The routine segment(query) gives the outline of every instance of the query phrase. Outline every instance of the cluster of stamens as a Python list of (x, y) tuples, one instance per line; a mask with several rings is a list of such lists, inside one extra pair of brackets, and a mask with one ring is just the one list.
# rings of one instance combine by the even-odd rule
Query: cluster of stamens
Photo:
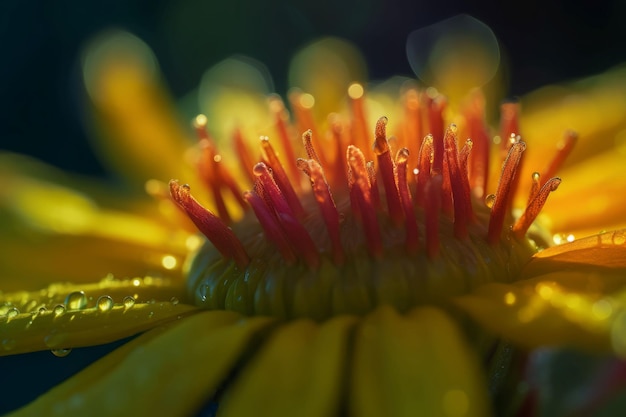
[[(480, 96), (476, 96), (464, 112), (464, 131), (469, 137), (459, 149), (459, 130), (454, 123), (445, 128), (443, 114), (446, 104), (444, 97), (410, 90), (405, 94), (405, 117), (396, 137), (387, 138), (387, 117), (382, 117), (376, 121), (373, 138), (368, 134), (363, 95), (351, 96), (352, 118), (347, 124), (336, 115), (329, 117), (330, 130), (323, 140), (312, 118), (311, 108), (303, 104), (300, 93), (291, 94), (291, 106), (296, 118), (296, 127), (302, 130), (303, 158), (296, 158), (292, 134), (294, 127), (288, 123), (284, 106), (277, 96), (270, 99), (284, 160), (280, 158), (267, 136), (260, 139), (261, 161), (256, 163), (240, 132), (234, 134), (233, 140), (240, 163), (253, 187), (244, 192), (226, 167), (206, 129), (206, 118), (200, 115), (195, 121), (201, 155), (198, 165), (201, 176), (214, 199), (217, 215), (202, 206), (190, 193), (189, 186), (170, 181), (170, 192), (173, 199), (210, 241), (223, 260), (234, 262), (238, 270), (247, 270), (256, 256), (254, 247), (260, 236), (258, 228), (280, 255), (280, 264), (305, 266), (314, 271), (329, 259), (337, 268), (355, 259), (364, 247), (371, 261), (382, 260), (391, 251), (402, 251), (406, 257), (425, 257), (426, 262), (434, 262), (449, 245), (451, 239), (470, 245), (481, 239), (487, 248), (503, 245), (503, 236), (513, 236), (521, 241), (543, 206), (550, 192), (558, 187), (560, 179), (553, 176), (573, 146), (576, 135), (568, 133), (562, 146), (543, 174), (534, 173), (528, 202), (523, 213), (511, 227), (504, 230), (505, 223), (512, 220), (512, 201), (517, 188), (525, 144), (518, 134), (518, 104), (510, 103), (503, 105), (500, 137), (510, 139), (502, 141), (503, 166), (495, 195), (486, 195), (489, 168), (490, 140)], [(257, 225), (250, 233), (251, 221), (234, 223), (225, 198), (228, 192), (244, 210), (253, 211)], [(310, 192), (305, 190), (302, 173), (309, 178)], [(355, 232), (354, 223), (360, 226), (360, 239)], [(237, 231), (238, 223), (246, 224)], [(413, 155), (408, 149), (419, 150)], [(325, 234), (318, 232), (323, 226)]]

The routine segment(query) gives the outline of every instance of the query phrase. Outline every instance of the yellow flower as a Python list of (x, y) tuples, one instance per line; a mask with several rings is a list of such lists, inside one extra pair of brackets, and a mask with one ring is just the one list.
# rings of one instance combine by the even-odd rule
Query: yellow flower
[[(70, 348), (100, 344), (139, 334), (132, 340), (18, 411), (14, 415), (193, 415), (214, 400), (221, 416), (355, 415), (484, 416), (494, 412), (485, 378), (498, 380), (500, 355), (509, 341), (523, 349), (557, 345), (626, 356), (626, 291), (626, 248), (623, 153), (626, 101), (625, 71), (619, 69), (568, 87), (553, 87), (534, 93), (522, 102), (526, 115), (520, 119), (518, 104), (505, 104), (498, 149), (493, 151), (479, 92), (452, 114), (446, 113), (443, 96), (409, 87), (383, 117), (372, 125), (364, 115), (388, 98), (368, 101), (360, 83), (350, 85), (345, 99), (352, 113), (321, 119), (312, 110), (313, 96), (296, 91), (290, 97), (296, 126), (303, 135), (304, 148), (293, 145), (293, 127), (279, 98), (272, 95), (268, 110), (259, 110), (257, 89), (208, 84), (208, 107), (219, 111), (234, 89), (242, 93), (235, 103), (258, 126), (242, 125), (233, 138), (235, 154), (221, 153), (227, 138), (216, 144), (206, 131), (207, 117), (195, 118), (200, 144), (189, 152), (186, 137), (158, 84), (156, 67), (144, 44), (130, 35), (115, 33), (85, 57), (85, 79), (95, 109), (94, 124), (108, 140), (98, 143), (115, 168), (135, 185), (144, 185), (157, 202), (148, 203), (134, 193), (112, 191), (15, 155), (2, 155), (0, 200), (3, 213), (0, 259), (3, 263), (0, 314), (0, 353), (10, 355), (45, 349), (64, 357)], [(333, 81), (323, 65), (312, 70), (321, 107), (334, 105), (360, 70), (345, 66), (344, 77)], [(326, 39), (309, 50), (328, 55), (309, 64), (323, 64), (355, 52), (344, 42)], [(253, 147), (243, 138), (259, 131), (273, 134)], [(245, 65), (214, 70), (232, 76), (234, 68), (262, 78)], [(563, 183), (539, 215), (549, 194), (562, 183), (551, 175), (561, 168)], [(188, 187), (172, 179), (169, 192), (162, 180), (178, 178), (193, 185), (194, 199)], [(580, 138), (568, 132), (558, 150), (554, 139), (575, 127)], [(106, 49), (111, 45), (128, 48), (121, 56)], [(193, 231), (192, 222), (208, 237), (206, 244)], [(198, 203), (203, 200), (217, 215)]]

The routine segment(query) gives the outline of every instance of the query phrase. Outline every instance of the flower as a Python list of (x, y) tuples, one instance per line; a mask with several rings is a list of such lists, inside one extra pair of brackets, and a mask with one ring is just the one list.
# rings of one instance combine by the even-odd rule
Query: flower
[[(621, 214), (623, 178), (620, 152), (588, 139), (624, 129), (623, 69), (583, 83), (574, 97), (547, 90), (529, 98), (530, 115), (521, 120), (517, 103), (503, 106), (499, 152), (491, 152), (481, 95), (474, 93), (458, 115), (458, 125), (444, 123), (446, 102), (437, 92), (406, 88), (400, 100), (403, 116), (378, 119), (370, 139), (364, 89), (358, 82), (348, 88), (351, 118), (334, 115), (326, 121), (333, 141), (325, 141), (321, 123), (313, 116), (311, 95), (295, 91), (290, 98), (305, 149), (294, 148), (282, 100), (272, 95), (269, 113), (281, 145), (262, 137), (260, 162), (241, 134), (234, 134), (235, 156), (228, 156), (206, 131), (207, 117), (195, 118), (199, 146), (187, 153), (183, 132), (155, 83), (155, 69), (139, 39), (121, 35), (132, 56), (113, 60), (104, 48), (85, 58), (87, 85), (96, 109), (95, 122), (108, 136), (122, 139), (102, 143), (119, 171), (138, 184), (152, 178), (177, 178), (192, 183), (201, 196), (193, 198), (189, 187), (173, 179), (167, 186), (151, 180), (145, 188), (159, 201), (149, 206), (139, 197), (118, 194), (112, 199), (98, 188), (13, 155), (4, 156), (2, 208), (13, 221), (2, 240), (7, 271), (0, 309), (3, 354), (51, 349), (58, 356), (68, 355), (69, 349), (140, 335), (15, 413), (21, 415), (91, 413), (193, 415), (215, 399), (221, 415), (399, 415), (484, 416), (494, 411), (486, 380), (507, 390), (501, 367), (507, 364), (508, 341), (526, 350), (544, 346), (571, 346), (594, 352), (626, 353), (623, 286), (626, 264), (625, 229), (584, 236), (585, 230), (624, 226)], [(542, 143), (533, 155), (534, 137), (548, 142), (563, 122), (577, 122), (582, 152), (570, 154), (577, 135), (566, 131), (562, 147)], [(531, 190), (519, 213), (511, 213), (516, 190)], [(210, 192), (216, 214), (202, 206), (202, 182)], [(256, 98), (247, 94), (238, 103), (253, 115)], [(25, 254), (45, 257), (47, 264), (25, 263)], [(209, 239), (205, 244), (193, 233), (191, 222)], [(552, 175), (571, 160), (561, 180)], [(563, 113), (553, 119), (541, 104)], [(537, 166), (548, 166), (541, 175), (530, 174)], [(251, 191), (240, 192), (247, 176)], [(131, 160), (122, 158), (121, 148), (131, 153)], [(191, 262), (184, 268), (180, 265), (191, 252)], [(592, 147), (596, 156), (583, 159)], [(614, 198), (615, 210), (604, 202)], [(53, 283), (71, 278), (73, 284)], [(597, 108), (602, 117), (589, 116)]]

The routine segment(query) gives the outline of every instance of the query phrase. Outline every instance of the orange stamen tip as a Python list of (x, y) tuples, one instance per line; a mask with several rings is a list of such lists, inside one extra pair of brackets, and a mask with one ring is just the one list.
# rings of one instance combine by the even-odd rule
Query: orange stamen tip
[[(555, 177), (548, 180), (535, 194), (529, 202), (524, 212), (514, 225), (512, 229), (513, 233), (519, 238), (524, 236), (541, 211), (547, 200), (550, 193), (557, 190), (561, 182), (561, 178)], [(537, 176), (537, 184), (539, 180), (538, 173), (535, 177), (533, 173), (533, 182)]]

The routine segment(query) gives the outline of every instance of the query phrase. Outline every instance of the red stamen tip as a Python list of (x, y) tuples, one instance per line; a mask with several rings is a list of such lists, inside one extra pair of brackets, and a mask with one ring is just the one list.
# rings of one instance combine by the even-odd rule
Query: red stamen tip
[(397, 225), (401, 224), (403, 219), (403, 211), (396, 183), (395, 166), (391, 158), (390, 150), (386, 135), (386, 127), (388, 120), (386, 117), (382, 117), (376, 122), (374, 150), (377, 156), (378, 165), (385, 192), (389, 215), (393, 223)]
[(187, 184), (180, 186), (176, 180), (171, 180), (169, 184), (170, 194), (175, 203), (182, 209), (183, 209), (196, 226), (213, 244), (218, 251), (226, 258), (233, 259), (238, 266), (245, 267), (249, 264), (250, 260), (242, 244), (232, 231), (223, 221), (201, 205), (190, 193), (190, 188)]
[(548, 198), (549, 194), (557, 189), (561, 182), (561, 178), (555, 177), (547, 181), (530, 201), (522, 215), (515, 224), (512, 229), (516, 236), (520, 238), (524, 236), (533, 222), (539, 214)]

